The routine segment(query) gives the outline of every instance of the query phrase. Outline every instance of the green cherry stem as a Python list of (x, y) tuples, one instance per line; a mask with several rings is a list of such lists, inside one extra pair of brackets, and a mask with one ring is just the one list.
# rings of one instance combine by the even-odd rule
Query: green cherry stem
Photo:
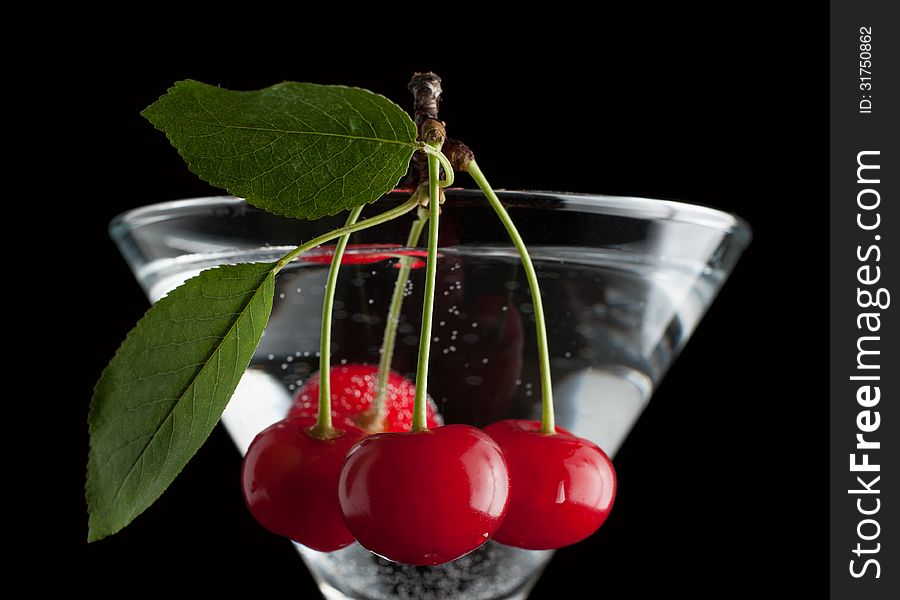
[[(320, 379), (317, 422), (310, 431), (315, 436), (328, 439), (335, 436), (335, 430), (332, 423), (330, 381), (331, 361), (331, 334), (333, 310), (333, 306), (338, 276), (344, 253), (351, 234), (347, 233), (339, 238), (334, 251), (328, 274), (324, 293), (321, 326), (320, 357), (320, 363), (319, 367)], [(360, 206), (352, 209), (346, 221), (345, 229), (355, 224), (364, 206)]]
[(319, 236), (297, 247), (285, 255), (275, 263), (274, 268), (275, 273), (279, 272), (299, 255), (315, 247), (346, 234), (352, 233), (373, 227), (397, 218), (409, 212), (417, 207), (419, 203), (417, 197), (412, 197), (404, 203), (384, 212), (352, 225), (339, 228)]
[(441, 180), (440, 185), (441, 188), (445, 188), (451, 186), (455, 179), (455, 172), (449, 158), (441, 152), (441, 150), (427, 144), (423, 144), (422, 148), (424, 152), (430, 156), (436, 157), (441, 164), (444, 170), (444, 175), (445, 179)]
[[(429, 226), (428, 249), (421, 329), (418, 356), (414, 411), (411, 428), (412, 432), (427, 430), (427, 382), (432, 330), (432, 323), (437, 264), (437, 257), (440, 205), (439, 159), (434, 153), (428, 152)], [(435, 149), (440, 152), (440, 142)]]
[(536, 272), (526, 246), (512, 220), (488, 182), (474, 159), (466, 165), (466, 170), (481, 189), (506, 229), (520, 256), (530, 288), (534, 310), (538, 347), (540, 372), (542, 388), (542, 419), (541, 432), (550, 434), (555, 433), (555, 423), (547, 330), (541, 295)]
[[(384, 332), (378, 371), (377, 394), (372, 415), (366, 419), (367, 428), (374, 431), (380, 431), (385, 414), (385, 405), (387, 396), (389, 379), (395, 346), (396, 338), (406, 285), (409, 279), (413, 258), (404, 255), (400, 260), (400, 265), (391, 300)], [(418, 217), (412, 224), (406, 243), (406, 248), (414, 248), (417, 244), (428, 218), (428, 213), (420, 207)], [(418, 190), (414, 195), (419, 196)]]

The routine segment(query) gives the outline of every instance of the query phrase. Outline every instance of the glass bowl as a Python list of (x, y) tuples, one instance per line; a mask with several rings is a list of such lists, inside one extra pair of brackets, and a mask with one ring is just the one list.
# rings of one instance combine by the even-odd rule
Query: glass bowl
[[(547, 320), (557, 424), (598, 444), (613, 458), (649, 400), (653, 390), (698, 323), (749, 242), (750, 228), (735, 216), (704, 207), (651, 199), (539, 192), (506, 191), (498, 193), (528, 244), (541, 284)], [(540, 390), (532, 300), (519, 259), (504, 229), (479, 191), (449, 190), (442, 214), (429, 392), (445, 423), (466, 423), (480, 427), (504, 418), (540, 419)], [(164, 202), (130, 211), (113, 220), (110, 233), (152, 303), (199, 271), (219, 264), (275, 260), (298, 244), (344, 224), (344, 214), (311, 222), (270, 215), (231, 196)], [(273, 312), (261, 342), (221, 420), (242, 454), (259, 431), (284, 417), (302, 383), (317, 371), (322, 295), (328, 268), (327, 249), (316, 249), (298, 258), (278, 275)], [(324, 596), (329, 599), (442, 598), (496, 599), (526, 597), (553, 552), (519, 550), (490, 541), (476, 551), (444, 566), (417, 567), (393, 563), (354, 545), (328, 554), (296, 546)], [(334, 309), (332, 365), (378, 364), (381, 339), (399, 258), (386, 254), (383, 245), (405, 241), (413, 214), (355, 234), (339, 276)], [(413, 269), (399, 327), (393, 369), (414, 380), (425, 269)], [(363, 218), (396, 205), (408, 196), (394, 191), (363, 211)]]

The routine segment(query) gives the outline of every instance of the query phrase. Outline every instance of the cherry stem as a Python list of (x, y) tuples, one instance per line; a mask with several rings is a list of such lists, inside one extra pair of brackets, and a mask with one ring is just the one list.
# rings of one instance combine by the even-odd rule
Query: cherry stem
[[(412, 432), (427, 430), (427, 382), (432, 330), (432, 323), (437, 265), (437, 253), (440, 209), (440, 200), (439, 159), (435, 154), (428, 152), (429, 226), (428, 249), (421, 329), (418, 356), (414, 412), (411, 428)], [(443, 140), (429, 145), (439, 151)]]
[[(375, 431), (380, 431), (385, 414), (385, 406), (388, 389), (388, 384), (398, 328), (406, 285), (409, 279), (413, 258), (406, 256), (401, 256), (399, 264), (399, 269), (390, 304), (382, 342), (377, 385), (377, 394), (372, 414), (366, 428)], [(423, 229), (428, 219), (428, 213), (420, 207), (417, 219), (412, 224), (406, 243), (406, 248), (412, 248), (417, 245)], [(420, 190), (416, 190), (414, 197), (419, 197)]]
[(427, 144), (423, 144), (422, 149), (427, 155), (436, 157), (443, 168), (444, 178), (440, 182), (440, 187), (445, 188), (451, 186), (455, 179), (455, 172), (449, 159), (440, 149)]
[(545, 318), (537, 275), (526, 246), (512, 220), (488, 182), (474, 159), (466, 165), (466, 170), (483, 192), (506, 229), (520, 256), (530, 288), (534, 310), (538, 347), (540, 372), (542, 388), (542, 416), (541, 433), (555, 434), (555, 419), (552, 395), (552, 388), (549, 351)]
[[(320, 357), (320, 363), (319, 367), (320, 379), (317, 422), (310, 432), (317, 437), (328, 438), (335, 436), (335, 430), (332, 423), (330, 381), (331, 361), (331, 334), (333, 310), (333, 306), (339, 272), (345, 250), (351, 234), (347, 233), (339, 238), (334, 251), (328, 274), (324, 293), (321, 326)], [(357, 220), (364, 206), (360, 206), (352, 209), (346, 221), (345, 228), (353, 225)]]
[(346, 234), (349, 234), (376, 226), (399, 217), (411, 211), (419, 205), (418, 197), (413, 197), (396, 207), (352, 225), (339, 228), (319, 236), (297, 247), (285, 255), (275, 263), (274, 270), (276, 274), (299, 255), (313, 248)]

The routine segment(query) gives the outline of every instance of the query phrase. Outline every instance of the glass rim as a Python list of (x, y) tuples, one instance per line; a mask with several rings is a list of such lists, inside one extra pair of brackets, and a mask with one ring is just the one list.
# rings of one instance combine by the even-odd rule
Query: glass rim
[[(499, 189), (497, 193), (500, 198), (510, 200), (541, 197), (551, 200), (563, 200), (566, 204), (562, 207), (540, 206), (545, 210), (557, 209), (599, 213), (617, 216), (684, 222), (714, 229), (737, 236), (746, 247), (752, 236), (752, 228), (744, 219), (735, 214), (706, 206), (671, 200), (639, 197), (581, 193)], [(202, 209), (212, 206), (230, 206), (244, 204), (256, 210), (263, 210), (246, 203), (244, 199), (229, 195), (216, 195), (163, 201), (138, 207), (122, 212), (112, 219), (109, 226), (111, 231), (123, 226), (130, 229), (163, 220), (173, 211), (193, 208)], [(445, 191), (449, 194), (448, 201), (452, 201), (454, 196), (483, 195), (481, 191), (463, 188), (451, 188)], [(395, 190), (387, 195), (397, 195), (402, 192)]]

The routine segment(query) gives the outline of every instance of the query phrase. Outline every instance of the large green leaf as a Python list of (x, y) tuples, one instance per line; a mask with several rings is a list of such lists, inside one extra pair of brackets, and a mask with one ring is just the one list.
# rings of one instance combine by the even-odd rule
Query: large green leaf
[(273, 264), (258, 263), (224, 266), (206, 271), (183, 284), (153, 306), (129, 334), (96, 385), (89, 416), (90, 444), (86, 491), (89, 513), (89, 542), (117, 532), (152, 504), (164, 491), (211, 433), (256, 349), (272, 309), (275, 271)]
[(269, 212), (294, 217), (314, 219), (373, 202), (394, 187), (406, 171), (415, 147), (416, 127), (407, 114), (393, 102), (379, 95), (358, 88), (287, 82), (257, 91), (232, 91), (186, 79), (178, 83), (141, 114), (169, 137), (192, 171), (210, 183), (226, 190)]

